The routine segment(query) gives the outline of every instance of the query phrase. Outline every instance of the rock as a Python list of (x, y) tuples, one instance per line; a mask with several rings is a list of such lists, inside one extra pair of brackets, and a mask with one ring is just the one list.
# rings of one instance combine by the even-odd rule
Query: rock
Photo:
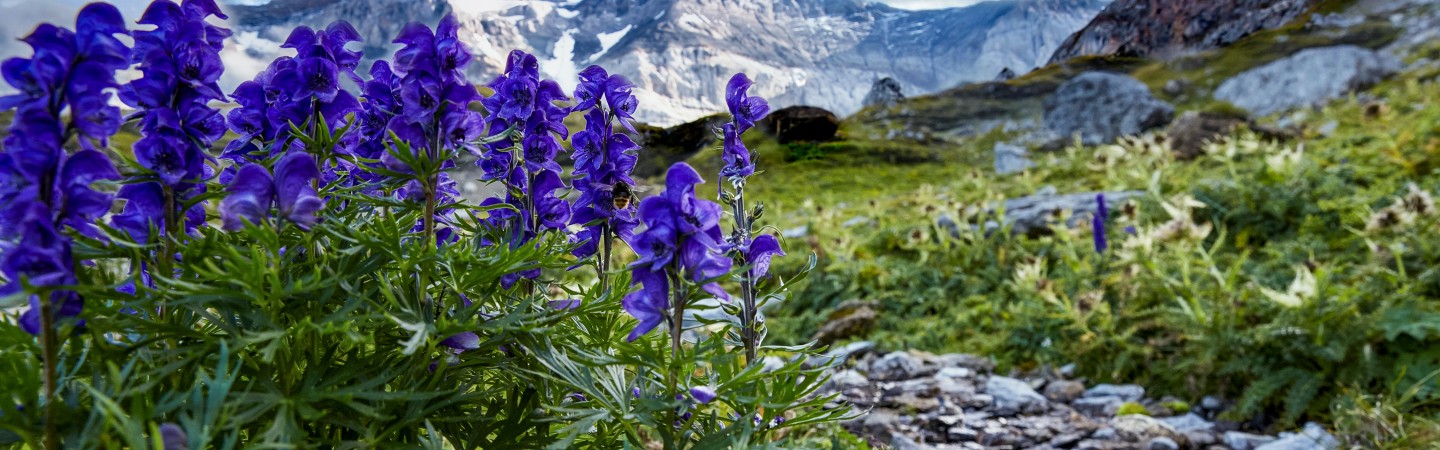
[(1085, 388), (1084, 384), (1079, 382), (1066, 380), (1055, 380), (1048, 383), (1043, 390), (1043, 393), (1046, 398), (1052, 401), (1067, 403), (1071, 402), (1078, 398), (1085, 392)]
[(1075, 375), (1077, 367), (1075, 363), (1069, 363), (1059, 368), (1059, 373), (1062, 377), (1069, 378), (1073, 378)]
[(820, 108), (807, 106), (792, 106), (772, 112), (762, 120), (761, 125), (762, 130), (776, 137), (781, 144), (796, 142), (827, 142), (835, 139), (839, 124), (838, 118), (831, 112)]
[(842, 222), (842, 227), (851, 228), (862, 225), (871, 224), (875, 223), (874, 219), (868, 217), (862, 216), (855, 216), (843, 223)]
[(994, 167), (996, 174), (1004, 175), (1019, 172), (1031, 168), (1036, 164), (1028, 158), (1028, 149), (1022, 146), (1011, 144), (1007, 142), (997, 142), (994, 147), (995, 160)]
[(1092, 145), (1112, 142), (1119, 137), (1139, 134), (1147, 130), (1168, 124), (1174, 115), (1174, 107), (1153, 97), (1147, 86), (1137, 80), (1125, 75), (1100, 72), (1088, 72), (1077, 76), (1059, 87), (1056, 92), (1045, 100), (1044, 123), (1050, 131), (1066, 139), (1078, 133), (1083, 143)]
[(1101, 384), (1088, 389), (1082, 396), (1086, 398), (1103, 397), (1118, 397), (1124, 401), (1133, 402), (1138, 402), (1144, 397), (1145, 391), (1143, 387), (1136, 385), (1123, 385)]
[(965, 368), (980, 373), (988, 373), (994, 370), (995, 364), (991, 359), (974, 355), (954, 353), (956, 354), (946, 354), (935, 357), (935, 362), (941, 367)]
[(1215, 425), (1194, 413), (1188, 413), (1184, 415), (1158, 419), (1161, 421), (1181, 432), (1200, 431), (1214, 431)]
[(1254, 450), (1260, 446), (1277, 440), (1277, 437), (1259, 435), (1235, 431), (1230, 431), (1223, 434), (1223, 443), (1235, 450)]
[(839, 372), (832, 376), (829, 382), (832, 386), (842, 389), (857, 388), (864, 388), (869, 386), (870, 382), (865, 376), (854, 370), (847, 369)]
[(1113, 440), (1118, 439), (1118, 434), (1114, 428), (1106, 427), (1097, 430), (1091, 434), (1090, 438), (1098, 440)]
[(1166, 135), (1170, 141), (1171, 149), (1179, 160), (1189, 160), (1201, 156), (1204, 152), (1206, 144), (1231, 134), (1238, 128), (1244, 125), (1248, 122), (1242, 118), (1208, 112), (1186, 111), (1167, 128)]
[(1179, 450), (1180, 448), (1179, 444), (1174, 440), (1166, 437), (1159, 437), (1150, 440), (1145, 447), (1149, 450)]
[(1398, 72), (1402, 63), (1394, 56), (1351, 45), (1340, 46), (1306, 49), (1287, 57), (1250, 70), (1224, 81), (1213, 94), (1216, 99), (1229, 102), (1258, 116), (1266, 116), (1294, 108), (1321, 104), (1354, 91), (1367, 88)]
[(717, 114), (668, 128), (661, 128), (645, 125), (636, 125), (638, 133), (637, 142), (643, 146), (646, 153), (644, 158), (640, 158), (633, 172), (634, 176), (652, 177), (661, 176), (675, 162), (683, 161), (703, 150), (709, 149), (717, 140), (713, 129), (730, 120), (728, 114), (723, 115)]
[(1319, 0), (1228, 0), (1182, 1), (1158, 3), (1150, 0), (1117, 0), (1059, 46), (1050, 59), (1051, 64), (1086, 55), (1150, 56), (1156, 53), (1203, 50), (1224, 46), (1259, 31), (1285, 25), (1310, 9)]
[(1048, 407), (1048, 401), (1038, 393), (1026, 382), (1013, 378), (997, 376), (991, 376), (985, 386), (985, 392), (994, 397), (994, 404), (997, 414), (1003, 415), (1012, 415), (1020, 413), (1038, 413)]
[(843, 340), (856, 337), (863, 337), (869, 333), (877, 319), (878, 313), (871, 307), (875, 304), (868, 302), (861, 302), (849, 301), (837, 307), (835, 311), (831, 312), (827, 320), (811, 338), (818, 344), (824, 346)]
[(886, 409), (875, 409), (860, 417), (842, 424), (855, 433), (876, 438), (883, 442), (892, 439), (901, 421), (901, 416), (894, 411)]
[(858, 341), (843, 346), (829, 349), (823, 356), (816, 358), (815, 363), (819, 365), (827, 364), (831, 363), (842, 364), (853, 358), (857, 358), (867, 353), (874, 351), (876, 346), (873, 342), (865, 341)]
[(896, 104), (905, 98), (902, 92), (902, 88), (899, 82), (890, 77), (886, 77), (877, 80), (873, 83), (871, 89), (865, 98), (863, 103), (865, 107), (878, 106), (888, 107)]
[(1219, 442), (1215, 434), (1208, 431), (1191, 431), (1185, 432), (1181, 431), (1191, 448), (1201, 448), (1216, 444)]
[(1089, 417), (1096, 418), (1112, 417), (1116, 414), (1120, 407), (1124, 404), (1124, 400), (1118, 397), (1110, 396), (1105, 397), (1093, 397), (1076, 399), (1071, 403), (1071, 407), (1076, 411)]
[(1111, 425), (1115, 430), (1120, 439), (1130, 442), (1145, 442), (1152, 438), (1163, 437), (1177, 440), (1180, 436), (1176, 430), (1154, 418), (1142, 415), (1128, 415), (1115, 418), (1111, 421)]
[(1277, 440), (1255, 447), (1254, 450), (1334, 450), (1340, 446), (1339, 440), (1319, 425), (1313, 422), (1306, 424), (1300, 433), (1285, 433)]
[(1015, 79), (1018, 76), (1017, 73), (1010, 68), (1005, 66), (996, 77), (994, 81), (1007, 81)]
[(975, 375), (974, 371), (968, 368), (960, 367), (944, 367), (939, 370), (935, 376), (938, 378), (965, 379), (971, 378)]
[(922, 368), (921, 362), (917, 360), (906, 352), (898, 351), (887, 354), (872, 362), (869, 373), (870, 378), (882, 381), (889, 381), (906, 380), (920, 376)]
[(1171, 79), (1166, 82), (1162, 90), (1166, 94), (1173, 97), (1181, 95), (1188, 84), (1179, 79)]
[[(1063, 195), (1042, 192), (1031, 196), (1005, 200), (1004, 204), (1005, 212), (1004, 221), (1010, 225), (1012, 234), (1033, 235), (1048, 234), (1052, 223), (1056, 222), (1061, 211), (1071, 211), (1065, 226), (1074, 228), (1083, 218), (1088, 224), (1088, 217), (1096, 212), (1097, 205), (1096, 198), (1098, 193), (1093, 192)], [(1119, 192), (1105, 192), (1106, 204), (1110, 211), (1117, 211), (1130, 198), (1143, 195), (1143, 191), (1123, 191)]]
[(1218, 412), (1224, 407), (1224, 401), (1218, 397), (1212, 396), (1204, 396), (1200, 403), (1201, 408), (1210, 412)]
[(919, 444), (910, 438), (900, 434), (895, 434), (891, 441), (890, 447), (894, 450), (925, 450), (932, 449), (935, 447)]

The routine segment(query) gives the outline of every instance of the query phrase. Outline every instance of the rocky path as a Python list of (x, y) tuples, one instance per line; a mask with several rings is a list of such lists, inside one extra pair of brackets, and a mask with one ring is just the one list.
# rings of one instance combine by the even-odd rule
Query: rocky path
[(1144, 387), (1133, 385), (1087, 385), (1063, 370), (1048, 376), (1007, 377), (994, 373), (994, 364), (986, 358), (960, 354), (935, 355), (921, 352), (877, 352), (873, 344), (862, 342), (832, 350), (831, 355), (847, 362), (835, 372), (827, 390), (840, 393), (842, 404), (865, 414), (844, 424), (852, 432), (879, 446), (887, 445), (897, 450), (920, 449), (1134, 449), (1157, 450), (1199, 449), (1274, 450), (1334, 450), (1340, 442), (1322, 427), (1311, 423), (1298, 432), (1271, 436), (1239, 432), (1234, 424), (1214, 419), (1225, 409), (1225, 402), (1210, 397), (1192, 406), (1172, 398), (1148, 398)]

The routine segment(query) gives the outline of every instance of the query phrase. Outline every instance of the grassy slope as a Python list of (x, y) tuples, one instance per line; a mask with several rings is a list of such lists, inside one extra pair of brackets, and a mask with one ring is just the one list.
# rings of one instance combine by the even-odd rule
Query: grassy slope
[[(1240, 402), (1235, 419), (1283, 427), (1308, 419), (1329, 419), (1353, 442), (1406, 447), (1435, 436), (1425, 407), (1440, 389), (1429, 374), (1440, 368), (1440, 314), (1440, 251), (1432, 243), (1440, 229), (1435, 214), (1415, 214), (1405, 226), (1366, 231), (1372, 215), (1405, 197), (1409, 183), (1429, 192), (1440, 190), (1440, 88), (1435, 70), (1407, 74), (1371, 90), (1390, 107), (1373, 116), (1355, 99), (1339, 101), (1302, 121), (1312, 131), (1331, 121), (1339, 125), (1329, 137), (1309, 133), (1298, 142), (1274, 144), (1236, 135), (1228, 151), (1189, 163), (1177, 162), (1161, 147), (1139, 144), (1098, 148), (1076, 147), (1043, 156), (1038, 169), (1005, 178), (992, 174), (989, 148), (1002, 132), (927, 144), (871, 140), (905, 105), (878, 119), (871, 110), (844, 124), (847, 141), (823, 145), (824, 158), (785, 163), (791, 149), (759, 137), (750, 143), (766, 173), (752, 180), (752, 197), (767, 201), (768, 223), (783, 229), (806, 224), (811, 236), (785, 243), (794, 255), (812, 250), (821, 256), (821, 269), (770, 320), (776, 340), (792, 343), (807, 340), (837, 304), (856, 298), (878, 303), (882, 317), (864, 338), (889, 347), (991, 354), (1015, 369), (1078, 362), (1082, 373), (1099, 380), (1144, 383), (1159, 392), (1191, 399), (1217, 392)], [(979, 221), (976, 208), (1000, 198), (1026, 195), (1047, 184), (1066, 192), (1133, 189), (1149, 191), (1129, 217), (1118, 213), (1110, 231), (1112, 252), (1097, 258), (1086, 228), (1033, 240), (965, 231), (954, 237), (936, 224), (941, 215)], [(1291, 30), (1256, 35), (1232, 48), (1165, 62), (1116, 61), (1156, 88), (1171, 78), (1186, 78), (1193, 87), (1176, 100), (1181, 109), (1212, 107), (1202, 94), (1229, 75), (1301, 48), (1327, 43), (1318, 37), (1278, 38)], [(1196, 239), (1146, 238), (1175, 223), (1163, 204), (1195, 198), (1194, 221), (1214, 230)], [(1317, 277), (1317, 292), (1293, 307), (1271, 297), (1288, 289), (1301, 272)], [(1369, 25), (1336, 41), (1377, 47), (1394, 35), (1384, 25)], [(946, 98), (964, 98), (952, 92), (909, 102), (909, 112), (945, 109)], [(1010, 83), (1050, 83), (1070, 71), (1052, 68)], [(706, 151), (691, 160), (706, 173), (714, 173), (719, 155)], [(1396, 416), (1410, 423), (1391, 432), (1365, 432)], [(855, 216), (874, 219), (873, 226), (844, 227)], [(782, 261), (780, 273), (796, 270), (802, 257)], [(1097, 163), (1096, 152), (1118, 155), (1119, 162)], [(1125, 236), (1122, 226), (1135, 226), (1139, 236)]]

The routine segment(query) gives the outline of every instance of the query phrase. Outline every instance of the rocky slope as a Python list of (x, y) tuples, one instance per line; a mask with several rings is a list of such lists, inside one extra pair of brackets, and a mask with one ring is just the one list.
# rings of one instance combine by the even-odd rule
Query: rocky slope
[[(1059, 43), (1090, 20), (1107, 0), (1008, 0), (987, 2), (964, 8), (908, 12), (865, 0), (640, 0), (518, 0), (471, 2), (436, 0), (394, 2), (375, 0), (275, 0), (260, 6), (230, 6), (239, 42), (230, 54), (238, 61), (246, 57), (258, 59), (277, 54), (286, 29), (301, 24), (320, 26), (334, 19), (351, 20), (368, 40), (365, 53), (373, 58), (385, 55), (391, 48), (377, 37), (393, 36), (405, 19), (435, 23), (444, 13), (455, 12), (463, 24), (462, 37), (481, 59), (472, 76), (486, 81), (503, 67), (504, 56), (512, 47), (529, 51), (542, 58), (542, 71), (565, 84), (573, 83), (574, 74), (589, 64), (600, 64), (635, 81), (642, 106), (640, 119), (668, 126), (723, 110), (723, 87), (730, 74), (744, 70), (757, 80), (757, 92), (779, 107), (802, 104), (819, 106), (845, 116), (859, 109), (874, 80), (893, 76), (907, 93), (930, 93), (965, 82), (988, 80), (1007, 67), (1023, 72), (1044, 64)], [(249, 77), (245, 69), (230, 70), (236, 77)]]
[(1147, 56), (1168, 51), (1203, 50), (1227, 45), (1257, 31), (1278, 27), (1296, 19), (1319, 0), (1209, 0), (1187, 1), (1147, 0), (1118, 0), (1112, 3), (1085, 27), (1065, 40), (1049, 60), (1053, 63), (1085, 55)]

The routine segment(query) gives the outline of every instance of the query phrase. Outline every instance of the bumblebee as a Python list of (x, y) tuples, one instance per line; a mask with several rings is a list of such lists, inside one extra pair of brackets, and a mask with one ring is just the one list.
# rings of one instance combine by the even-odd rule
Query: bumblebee
[(635, 198), (637, 193), (643, 191), (643, 189), (623, 182), (618, 182), (611, 187), (612, 207), (616, 210), (623, 210), (628, 208), (634, 204)]

